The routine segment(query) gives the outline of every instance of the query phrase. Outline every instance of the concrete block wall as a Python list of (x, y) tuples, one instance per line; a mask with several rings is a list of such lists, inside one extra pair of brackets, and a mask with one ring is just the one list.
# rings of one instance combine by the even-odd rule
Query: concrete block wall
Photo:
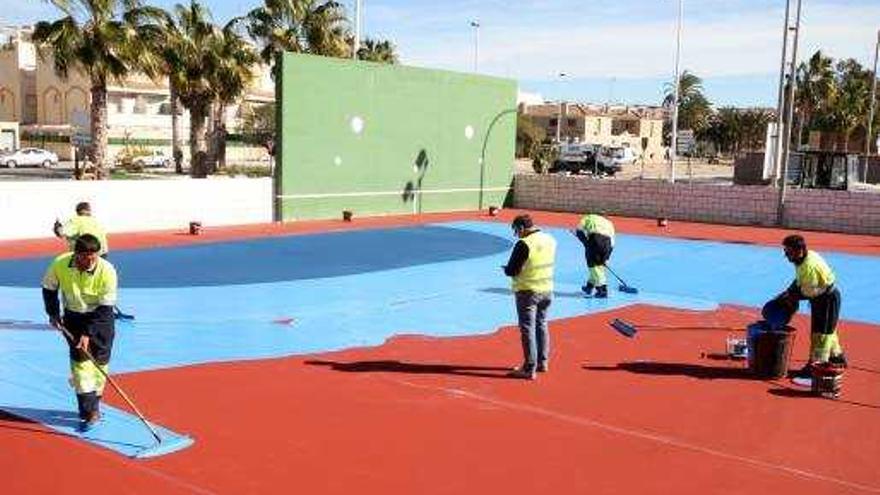
[[(776, 226), (778, 193), (773, 187), (710, 185), (633, 180), (629, 181), (604, 180), (578, 176), (520, 174), (514, 177), (514, 206), (518, 208), (573, 212), (604, 211), (609, 214), (649, 218), (666, 217), (671, 219), (737, 225)], [(799, 229), (869, 234), (880, 234), (880, 193), (793, 189), (787, 194), (786, 226)]]

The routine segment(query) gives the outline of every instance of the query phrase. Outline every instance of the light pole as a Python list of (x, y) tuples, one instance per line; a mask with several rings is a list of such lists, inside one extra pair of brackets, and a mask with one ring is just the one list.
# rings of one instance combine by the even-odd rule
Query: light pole
[(869, 114), (866, 128), (867, 130), (865, 138), (865, 152), (863, 172), (863, 182), (867, 183), (868, 167), (868, 159), (870, 154), (872, 133), (872, 126), (875, 114), (876, 98), (877, 85), (878, 57), (880, 54), (880, 30), (878, 30), (875, 48), (875, 52), (872, 85)]
[(479, 33), (480, 23), (478, 20), (470, 21), (470, 26), (474, 28), (474, 73), (479, 73)]
[(783, 32), (783, 40), (780, 69), (778, 92), (777, 116), (775, 134), (775, 145), (772, 150), (773, 154), (772, 162), (773, 166), (774, 181), (778, 187), (781, 170), (782, 150), (782, 136), (784, 120), (785, 88), (788, 40), (789, 40), (790, 12), (790, 4), (791, 0), (786, 0), (785, 16)]
[[(562, 120), (563, 100), (560, 98), (558, 105), (558, 113), (556, 129), (556, 140), (557, 144), (561, 144), (561, 132)], [(567, 74), (561, 71), (558, 75), (560, 82)]]
[[(784, 124), (784, 129), (781, 135), (781, 143), (782, 151), (780, 165), (780, 171), (779, 194), (777, 210), (777, 221), (779, 225), (783, 225), (785, 217), (785, 197), (787, 186), (787, 179), (789, 156), (789, 152), (791, 137), (791, 125), (793, 118), (794, 102), (796, 82), (797, 55), (801, 14), (802, 0), (797, 0), (796, 19), (794, 28), (792, 28), (794, 35), (792, 45), (791, 61), (789, 66), (790, 70), (787, 89), (787, 107), (784, 112), (786, 116)], [(788, 29), (788, 21), (786, 21), (786, 29)]]
[(358, 59), (358, 53), (360, 48), (362, 16), (362, 0), (355, 0), (355, 30), (353, 44), (353, 52), (352, 56), (354, 60)]
[(680, 91), (680, 64), (681, 40), (683, 24), (683, 6), (684, 0), (679, 0), (678, 5), (678, 14), (676, 32), (676, 46), (674, 66), (674, 83), (673, 106), (672, 127), (669, 168), (669, 179), (670, 183), (675, 183), (675, 163), (677, 152), (677, 145), (678, 123)]

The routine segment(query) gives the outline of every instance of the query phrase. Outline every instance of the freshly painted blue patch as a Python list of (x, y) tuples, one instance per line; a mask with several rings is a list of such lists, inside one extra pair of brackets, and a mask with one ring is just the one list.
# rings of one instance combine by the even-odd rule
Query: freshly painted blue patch
[[(173, 248), (141, 252), (154, 271), (165, 273), (142, 288), (133, 288), (127, 277), (138, 268), (122, 253), (115, 254), (123, 275), (120, 306), (137, 317), (134, 322), (119, 322), (112, 366), (115, 374), (222, 361), (260, 359), (380, 344), (393, 335), (414, 333), (438, 336), (482, 334), (516, 322), (508, 278), (501, 271), (514, 240), (507, 225), (496, 223), (459, 222), (441, 225), (375, 231), (372, 237), (359, 232), (297, 236), (296, 241), (322, 248), (304, 257), (292, 256), (283, 243), (296, 238), (284, 238), (279, 246), (253, 248), (253, 240), (234, 245), (206, 245), (197, 259), (182, 255)], [(706, 311), (723, 302), (758, 307), (789, 285), (795, 273), (778, 248), (626, 235), (619, 235), (611, 263), (617, 272), (640, 291), (636, 296), (612, 290), (609, 300), (585, 299), (579, 291), (586, 273), (581, 244), (564, 229), (546, 229), (559, 240), (555, 299), (550, 310), (551, 318), (563, 318), (612, 309), (635, 302)], [(73, 411), (73, 394), (67, 386), (67, 354), (61, 337), (45, 329), (37, 275), (29, 287), (0, 287), (0, 324), (0, 351), (0, 408), (45, 411)], [(823, 253), (836, 271), (843, 294), (843, 318), (880, 324), (880, 290), (874, 282), (880, 275), (880, 260), (873, 257)], [(196, 280), (209, 280), (198, 273), (203, 266), (219, 272), (257, 266), (269, 281), (184, 287), (168, 273), (191, 273)], [(103, 445), (126, 454), (123, 446), (149, 443), (149, 433), (136, 419), (120, 412), (107, 417), (114, 434)], [(373, 267), (367, 255), (344, 267), (326, 265), (346, 264), (345, 253), (363, 249), (380, 256)], [(204, 262), (214, 249), (227, 250), (226, 259), (237, 267)], [(294, 318), (291, 325), (273, 324), (273, 320)], [(280, 281), (271, 267), (291, 278)], [(149, 418), (150, 404), (138, 404)], [(173, 429), (188, 430), (187, 424), (175, 424)], [(613, 331), (603, 326), (584, 331)], [(292, 269), (288, 265), (311, 265)]]

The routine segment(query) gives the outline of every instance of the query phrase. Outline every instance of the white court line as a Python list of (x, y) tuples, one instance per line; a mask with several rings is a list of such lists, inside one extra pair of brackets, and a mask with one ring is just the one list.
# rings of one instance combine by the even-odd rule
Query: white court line
[(702, 453), (759, 467), (782, 472), (796, 476), (814, 480), (822, 481), (872, 493), (880, 493), (880, 487), (865, 485), (827, 476), (812, 472), (779, 464), (767, 462), (752, 458), (729, 453), (693, 444), (670, 437), (611, 425), (587, 418), (562, 413), (535, 406), (502, 400), (459, 389), (422, 385), (398, 379), (385, 378), (389, 381), (420, 389), (439, 391), (484, 402), (496, 406), (504, 407), (513, 410), (535, 414), (582, 426), (588, 426), (622, 435)]
[[(401, 191), (371, 191), (368, 192), (321, 193), (305, 194), (276, 195), (276, 197), (282, 199), (316, 199), (325, 198), (348, 197), (391, 196), (398, 196), (404, 193)], [(442, 194), (468, 192), (477, 192), (482, 191), (486, 192), (501, 191), (506, 191), (513, 188), (510, 186), (501, 186), (501, 187), (473, 188), (439, 189), (412, 190), (412, 194)]]

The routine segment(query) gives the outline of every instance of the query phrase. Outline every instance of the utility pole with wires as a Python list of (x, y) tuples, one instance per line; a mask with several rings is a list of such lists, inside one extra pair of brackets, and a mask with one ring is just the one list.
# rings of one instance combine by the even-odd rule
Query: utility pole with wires
[[(790, 12), (790, 4), (791, 0), (787, 0), (784, 37), (783, 44), (783, 58), (781, 80), (782, 88), (785, 92), (785, 96), (780, 95), (780, 104), (777, 127), (777, 147), (782, 151), (776, 155), (779, 159), (776, 165), (776, 177), (779, 190), (777, 209), (777, 221), (778, 225), (784, 225), (785, 215), (785, 197), (787, 186), (787, 179), (794, 105), (795, 92), (797, 83), (797, 55), (802, 6), (802, 0), (796, 0), (796, 10), (794, 26), (791, 25)], [(786, 59), (785, 55), (789, 36), (792, 38), (792, 48), (790, 58)]]
[(878, 30), (875, 48), (875, 53), (873, 71), (872, 85), (869, 112), (866, 128), (864, 164), (862, 178), (862, 182), (867, 183), (868, 179), (868, 171), (869, 159), (871, 148), (871, 143), (873, 132), (873, 123), (875, 112), (877, 94), (878, 59), (880, 55), (880, 30)]
[(680, 97), (680, 77), (681, 42), (683, 23), (683, 8), (684, 0), (678, 0), (678, 14), (676, 28), (676, 43), (674, 67), (674, 79), (673, 108), (671, 138), (669, 157), (669, 183), (675, 183), (675, 163), (677, 152), (678, 122)]

